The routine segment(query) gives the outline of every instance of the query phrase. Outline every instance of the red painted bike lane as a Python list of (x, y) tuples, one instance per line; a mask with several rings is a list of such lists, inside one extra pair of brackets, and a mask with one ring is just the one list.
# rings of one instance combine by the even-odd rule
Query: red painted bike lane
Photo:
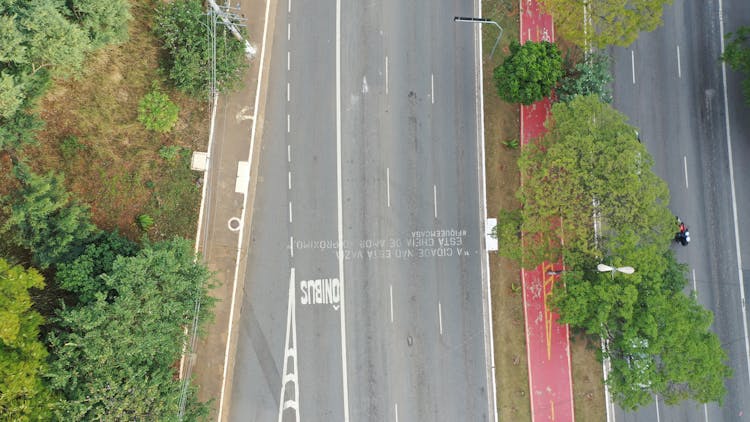
[[(574, 421), (573, 398), (568, 326), (557, 323), (558, 315), (551, 311), (547, 302), (562, 265), (545, 262), (533, 270), (522, 270), (524, 306), (531, 409), (533, 422), (551, 421)], [(521, 43), (528, 41), (554, 41), (554, 29), (552, 17), (541, 13), (535, 0), (520, 0), (520, 37)], [(550, 111), (551, 102), (548, 98), (529, 106), (521, 106), (521, 147), (531, 140), (543, 134), (545, 130), (544, 123)]]

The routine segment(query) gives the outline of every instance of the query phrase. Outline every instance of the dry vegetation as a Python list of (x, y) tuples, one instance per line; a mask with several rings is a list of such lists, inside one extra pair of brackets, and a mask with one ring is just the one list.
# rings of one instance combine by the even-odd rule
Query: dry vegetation
[[(489, 60), (489, 55), (498, 34), (497, 27), (486, 25), (483, 33), (484, 63), (485, 156), (487, 176), (488, 217), (498, 216), (501, 209), (513, 209), (520, 205), (514, 195), (520, 182), (517, 164), (519, 150), (506, 148), (502, 142), (519, 138), (519, 110), (517, 105), (503, 102), (497, 95), (492, 76), (492, 71), (508, 53), (508, 45), (511, 39), (518, 39), (519, 23), (519, 3), (511, 0), (492, 0), (483, 2), (483, 16), (497, 21), (504, 29), (503, 38), (493, 58)], [(519, 266), (507, 259), (493, 253), (490, 257), (498, 412), (500, 421), (531, 421), (522, 291)], [(576, 336), (571, 339), (574, 402), (576, 419), (583, 421), (605, 420), (605, 415), (601, 366), (595, 358), (595, 345), (590, 345), (584, 337)]]
[[(158, 69), (160, 57), (157, 41), (151, 33), (149, 22), (155, 3), (148, 0), (132, 1), (132, 14), (135, 18), (130, 25), (130, 40), (126, 44), (106, 48), (90, 57), (83, 74), (73, 80), (56, 80), (41, 102), (40, 113), (47, 126), (38, 135), (39, 145), (25, 149), (26, 160), (38, 173), (53, 170), (63, 172), (69, 188), (84, 202), (91, 205), (94, 222), (102, 229), (118, 229), (133, 239), (142, 235), (134, 220), (139, 214), (149, 214), (156, 223), (148, 233), (155, 240), (177, 234), (189, 238), (194, 236), (200, 194), (199, 183), (200, 174), (189, 170), (189, 157), (192, 150), (204, 150), (208, 137), (208, 103), (191, 100), (164, 86), (171, 98), (180, 108), (179, 120), (172, 132), (164, 135), (146, 130), (136, 119), (138, 102), (151, 88), (153, 83), (163, 81)], [(164, 146), (181, 146), (181, 154), (171, 160), (164, 159), (158, 152)]]

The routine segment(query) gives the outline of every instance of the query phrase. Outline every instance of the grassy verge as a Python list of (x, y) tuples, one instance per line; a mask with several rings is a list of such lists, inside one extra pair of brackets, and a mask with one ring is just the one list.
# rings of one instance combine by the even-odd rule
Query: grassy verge
[[(503, 102), (497, 95), (491, 73), (508, 53), (508, 45), (511, 40), (518, 40), (519, 28), (519, 2), (511, 0), (484, 0), (483, 5), (483, 17), (496, 21), (504, 30), (501, 41), (492, 59), (488, 57), (499, 33), (495, 26), (486, 25), (483, 29), (483, 50), (485, 133), (485, 156), (487, 176), (488, 217), (498, 216), (501, 209), (513, 209), (521, 206), (514, 196), (520, 182), (517, 162), (519, 150), (505, 147), (502, 142), (518, 139), (520, 134), (518, 105)], [(513, 262), (494, 254), (490, 258), (498, 411), (500, 421), (531, 421), (523, 305), (519, 267)], [(595, 359), (596, 345), (589, 342), (582, 336), (574, 335), (571, 339), (571, 352), (575, 419), (583, 421), (605, 420), (605, 415), (601, 364)]]
[[(137, 215), (150, 214), (156, 222), (148, 234), (160, 238), (176, 235), (193, 238), (200, 197), (196, 187), (201, 174), (189, 171), (189, 153), (194, 150), (204, 150), (208, 137), (208, 112), (206, 102), (197, 102), (168, 89), (167, 93), (180, 108), (180, 117), (174, 129), (166, 135), (147, 130), (136, 120), (138, 102), (151, 89), (152, 83), (163, 79), (158, 70), (160, 49), (149, 27), (155, 4), (154, 0), (136, 0), (131, 2), (133, 19), (129, 29), (130, 40), (125, 44), (106, 48), (90, 57), (82, 76), (69, 80), (57, 80), (41, 101), (40, 113), (47, 126), (38, 134), (39, 146), (25, 148), (25, 160), (38, 172), (56, 171), (65, 173), (67, 186), (82, 201), (92, 206), (92, 218), (101, 229), (117, 229), (135, 240), (143, 234), (135, 223)], [(158, 152), (165, 146), (179, 147), (181, 154), (172, 160), (165, 160)]]

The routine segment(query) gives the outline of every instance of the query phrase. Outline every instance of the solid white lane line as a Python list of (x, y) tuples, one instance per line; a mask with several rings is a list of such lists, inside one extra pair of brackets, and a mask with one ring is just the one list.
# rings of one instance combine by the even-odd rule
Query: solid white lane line
[(288, 145), (287, 150), (287, 154), (288, 162), (291, 162), (291, 147), (292, 146)]
[(677, 61), (678, 73), (678, 77), (681, 78), (681, 64), (680, 49), (679, 45), (676, 46), (677, 56)]
[(688, 169), (687, 167), (686, 156), (683, 156), (684, 171), (685, 177), (686, 188), (689, 188), (688, 175)]
[(290, 200), (289, 205), (289, 222), (291, 223), (293, 222), (292, 209), (292, 203)]
[(393, 292), (392, 285), (389, 285), (390, 303), (390, 320), (392, 324), (394, 320), (393, 311)]
[(693, 287), (696, 294), (697, 296), (697, 286), (695, 273), (695, 269), (692, 269), (692, 273)]
[(435, 103), (434, 90), (434, 74), (431, 74), (431, 99), (433, 105)]
[(291, 190), (291, 171), (289, 171), (288, 174), (288, 189)]
[(290, 116), (291, 115), (287, 114), (287, 132), (290, 133)]
[(291, 83), (287, 82), (287, 100), (289, 103), (290, 99), (290, 84)]
[(706, 422), (708, 422), (709, 421), (708, 416), (707, 404), (704, 403), (704, 417)]
[(436, 189), (436, 185), (433, 185), (433, 190), (434, 208), (434, 217), (437, 218), (437, 204)]
[[(229, 356), (232, 349), (232, 338), (234, 315), (238, 285), (240, 256), (242, 251), (242, 247), (244, 232), (244, 225), (241, 224), (238, 238), (237, 249), (235, 257), (235, 266), (228, 322), (227, 335), (225, 346), (222, 376), (222, 382), (219, 400), (219, 406), (217, 420), (223, 420), (223, 406), (225, 397)], [(256, 135), (257, 119), (262, 84), (264, 80), (263, 64), (265, 63), (265, 57), (269, 17), (269, 2), (266, 0), (265, 5), (263, 32), (261, 44), (261, 52), (259, 60), (260, 64), (258, 74), (255, 97), (248, 162), (252, 163), (252, 156), (254, 149)], [(243, 202), (243, 206), (240, 220), (244, 221), (247, 209), (247, 204), (248, 198), (245, 192)]]
[(343, 253), (343, 215), (342, 192), (342, 175), (341, 140), (342, 136), (341, 132), (342, 128), (341, 115), (341, 0), (336, 0), (336, 104), (336, 136), (337, 182), (337, 212), (338, 234), (338, 248), (339, 252), (338, 256), (340, 288), (340, 311), (342, 366), (342, 381), (344, 413), (344, 422), (349, 422), (348, 384), (347, 365), (347, 351), (345, 313), (345, 287)]
[[(748, 374), (748, 379), (750, 379), (750, 338), (748, 331), (744, 283), (744, 279), (740, 243), (739, 230), (733, 164), (733, 155), (731, 139), (731, 133), (729, 117), (730, 110), (728, 106), (726, 75), (726, 62), (722, 61), (722, 70), (725, 117), (726, 134), (732, 199), (732, 206), (734, 226), (736, 254), (740, 297), (746, 354), (746, 358)], [(720, 28), (719, 36), (720, 40), (721, 52), (723, 54), (725, 50), (724, 40), (723, 1), (719, 0), (719, 8), (718, 12)]]
[(441, 336), (443, 333), (442, 314), (442, 312), (441, 304), (439, 301), (438, 303), (438, 309), (439, 325), (439, 329)]
[(635, 51), (631, 50), (631, 60), (632, 78), (632, 83), (635, 84), (636, 82), (635, 72), (634, 63), (634, 52)]
[(291, 256), (293, 259), (294, 255), (294, 249), (293, 236), (290, 236), (290, 250)]
[(288, 51), (287, 54), (287, 71), (291, 70), (290, 69), (290, 59), (291, 61), (290, 51)]
[(390, 184), (389, 169), (388, 167), (386, 172), (387, 184), (387, 206), (390, 207)]
[(388, 57), (386, 54), (385, 59), (385, 93), (388, 94), (389, 90), (389, 73), (388, 75), (389, 69)]

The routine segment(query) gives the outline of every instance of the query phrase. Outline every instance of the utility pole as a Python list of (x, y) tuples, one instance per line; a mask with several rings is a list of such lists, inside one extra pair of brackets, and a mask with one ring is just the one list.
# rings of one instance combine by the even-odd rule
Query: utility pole
[(238, 21), (246, 21), (246, 19), (242, 18), (237, 14), (232, 12), (232, 9), (239, 11), (239, 7), (232, 8), (231, 5), (222, 7), (217, 5), (214, 0), (208, 0), (208, 4), (216, 15), (221, 19), (223, 23), (239, 41), (245, 43), (245, 51), (249, 59), (252, 59), (256, 53), (256, 49), (242, 36), (237, 28), (239, 26), (245, 26), (243, 25), (238, 25), (233, 22)]

